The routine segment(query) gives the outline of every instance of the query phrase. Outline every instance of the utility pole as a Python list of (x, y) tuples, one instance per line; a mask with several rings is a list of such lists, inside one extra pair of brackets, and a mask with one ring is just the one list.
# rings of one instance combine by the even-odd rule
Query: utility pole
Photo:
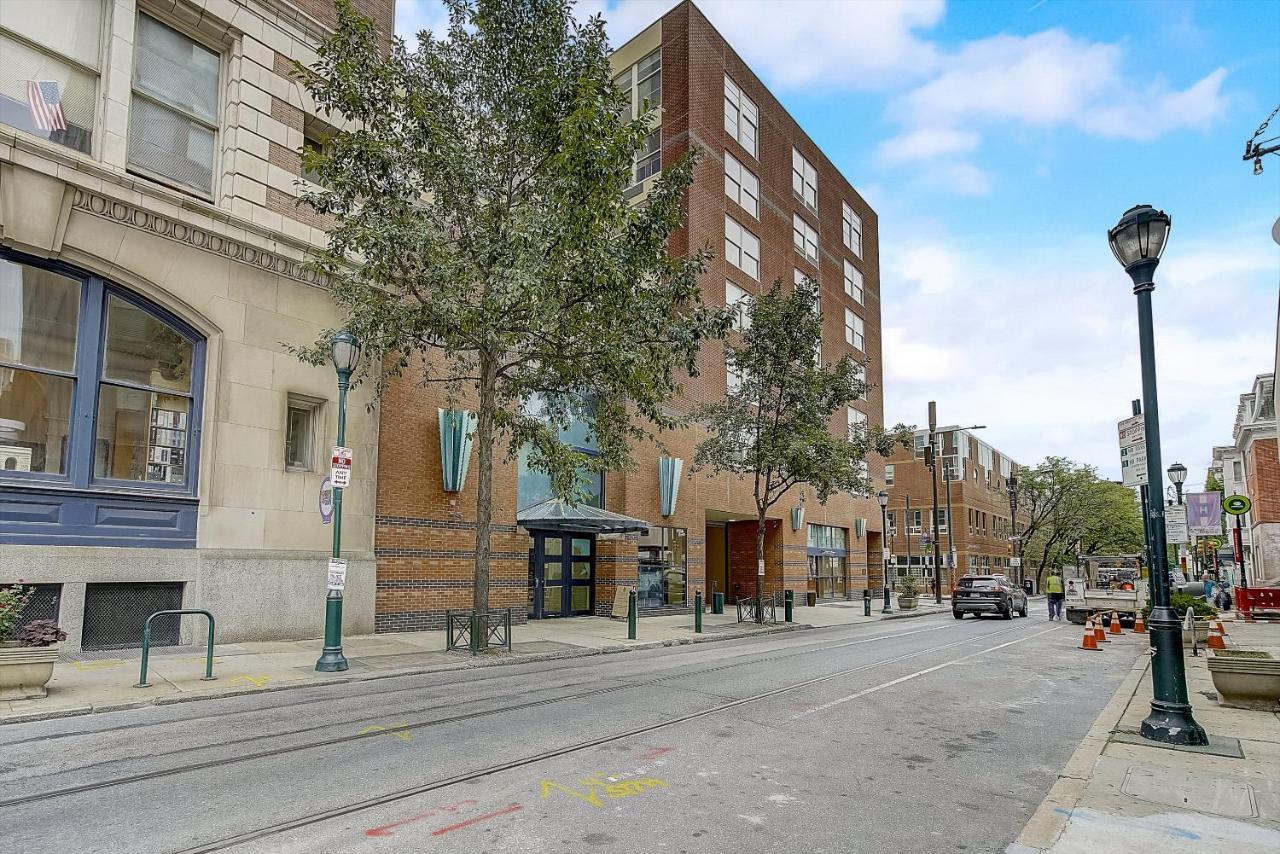
[(911, 555), (910, 524), (910, 495), (905, 495), (905, 507), (903, 524), (904, 536), (906, 544), (907, 570), (909, 576), (911, 573)]
[(954, 521), (952, 514), (951, 491), (951, 484), (952, 480), (949, 470), (946, 466), (944, 456), (944, 477), (946, 497), (947, 520), (948, 526), (947, 534), (948, 544), (948, 559), (949, 581), (954, 584), (954, 579), (957, 560), (953, 537)]
[(942, 601), (941, 590), (941, 580), (939, 571), (938, 556), (937, 516), (938, 508), (938, 489), (936, 467), (937, 463), (936, 442), (936, 402), (930, 401), (928, 405), (928, 421), (929, 427), (928, 444), (926, 450), (926, 462), (931, 474), (932, 493), (931, 524), (930, 529), (932, 533), (933, 545), (933, 564), (935, 603), (940, 605)]

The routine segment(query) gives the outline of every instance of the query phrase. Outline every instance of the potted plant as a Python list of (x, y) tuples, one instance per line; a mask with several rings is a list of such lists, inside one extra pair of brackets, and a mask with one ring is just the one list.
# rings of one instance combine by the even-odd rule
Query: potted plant
[(57, 644), (67, 636), (52, 620), (35, 620), (19, 627), (22, 610), (33, 594), (35, 589), (24, 589), (20, 584), (0, 589), (0, 700), (15, 700), (47, 697), (46, 685), (52, 676), (59, 649)]
[(1221, 706), (1269, 711), (1280, 711), (1280, 662), (1265, 651), (1238, 649), (1214, 650), (1206, 662)]
[(914, 610), (917, 606), (918, 602), (919, 588), (916, 578), (908, 575), (899, 580), (898, 585), (898, 606), (900, 610)]

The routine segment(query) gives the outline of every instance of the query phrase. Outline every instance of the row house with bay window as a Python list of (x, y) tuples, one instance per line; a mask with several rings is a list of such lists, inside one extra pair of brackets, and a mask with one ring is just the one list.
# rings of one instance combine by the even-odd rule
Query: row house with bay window
[[(295, 62), (314, 62), (314, 48), (336, 22), (332, 2), (317, 0), (3, 0), (0, 4), (0, 529), (0, 585), (21, 580), (38, 588), (29, 615), (56, 618), (68, 632), (71, 651), (138, 646), (142, 617), (167, 607), (207, 608), (217, 616), (220, 641), (318, 636), (322, 626), (328, 532), (315, 508), (337, 416), (335, 371), (301, 364), (287, 346), (310, 344), (339, 318), (306, 258), (325, 241), (326, 221), (296, 204), (303, 146), (322, 146), (336, 119), (320, 114), (290, 74)], [(346, 631), (372, 631), (374, 610), (373, 513), (376, 431), (367, 392), (356, 390), (349, 408), (348, 442), (355, 450), (355, 475), (345, 501), (344, 540), (349, 550)], [(385, 34), (392, 31), (392, 0), (355, 0)], [(159, 643), (178, 641), (177, 631), (158, 626)]]

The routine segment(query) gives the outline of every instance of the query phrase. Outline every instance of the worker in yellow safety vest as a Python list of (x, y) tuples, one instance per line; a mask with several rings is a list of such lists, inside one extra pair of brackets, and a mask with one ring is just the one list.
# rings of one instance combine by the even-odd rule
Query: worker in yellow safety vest
[(1063, 581), (1059, 571), (1053, 570), (1046, 580), (1045, 589), (1047, 593), (1049, 616), (1050, 620), (1063, 619), (1063, 606), (1064, 594)]

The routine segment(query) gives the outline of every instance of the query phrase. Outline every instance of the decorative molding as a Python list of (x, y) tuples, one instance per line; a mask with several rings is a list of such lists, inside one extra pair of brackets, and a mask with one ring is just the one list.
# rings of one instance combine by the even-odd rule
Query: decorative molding
[(304, 283), (319, 287), (327, 286), (327, 278), (307, 267), (304, 261), (292, 258), (211, 232), (196, 226), (78, 187), (75, 191), (72, 207), (87, 214), (148, 232), (157, 236)]

